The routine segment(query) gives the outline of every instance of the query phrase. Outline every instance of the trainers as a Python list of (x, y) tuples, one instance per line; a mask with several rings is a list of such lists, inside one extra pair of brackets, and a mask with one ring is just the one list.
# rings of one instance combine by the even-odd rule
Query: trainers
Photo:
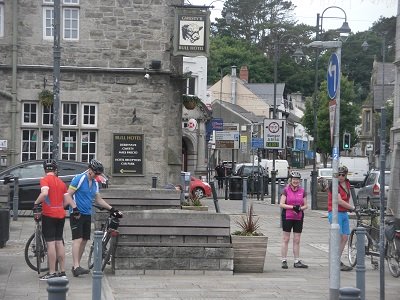
[(51, 273), (53, 274), (48, 273), (44, 275), (39, 278), (39, 280), (43, 281), (47, 281), (47, 280), (52, 278), (56, 278), (59, 276), (55, 273)]
[(308, 268), (308, 265), (302, 263), (300, 259), (299, 261), (294, 263), (294, 268)]
[(282, 269), (288, 269), (288, 265), (286, 260), (282, 261)]
[(351, 271), (353, 268), (350, 266), (348, 266), (341, 262), (340, 266), (340, 270), (343, 271)]
[(72, 270), (71, 270), (74, 277), (77, 277), (81, 275), (88, 274), (90, 273), (90, 271), (79, 266), (79, 267), (76, 268), (72, 267)]
[(58, 277), (62, 278), (67, 279), (66, 273), (64, 272), (60, 272), (59, 274), (58, 272)]

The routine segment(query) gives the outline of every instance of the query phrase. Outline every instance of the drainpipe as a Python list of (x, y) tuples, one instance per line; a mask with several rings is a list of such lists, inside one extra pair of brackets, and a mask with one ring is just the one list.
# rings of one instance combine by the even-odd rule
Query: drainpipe
[(237, 79), (236, 70), (236, 66), (232, 66), (231, 69), (231, 102), (232, 104), (236, 104), (236, 91)]
[(18, 15), (17, 11), (18, 1), (14, 0), (13, 3), (12, 12), (13, 18), (12, 16), (13, 23), (12, 28), (12, 86), (11, 93), (12, 97), (11, 108), (10, 113), (11, 111), (11, 136), (10, 141), (11, 147), (9, 151), (11, 158), (11, 164), (9, 165), (14, 165), (16, 162), (16, 157), (17, 153), (16, 148), (16, 125), (17, 115), (16, 117), (17, 111), (17, 33), (18, 35), (17, 22)]

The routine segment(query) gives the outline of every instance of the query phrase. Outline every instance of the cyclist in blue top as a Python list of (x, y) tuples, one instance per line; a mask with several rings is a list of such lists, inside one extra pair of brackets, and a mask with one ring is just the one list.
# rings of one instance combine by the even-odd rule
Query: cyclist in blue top
[(80, 214), (80, 218), (70, 218), (70, 223), (72, 235), (72, 252), (73, 262), (72, 273), (74, 277), (89, 273), (89, 270), (85, 269), (80, 266), (80, 262), (88, 240), (90, 239), (92, 206), (94, 201), (100, 206), (108, 210), (117, 217), (122, 217), (122, 213), (112, 207), (100, 196), (98, 184), (96, 177), (101, 175), (103, 173), (104, 169), (103, 165), (98, 160), (92, 159), (88, 166), (88, 170), (81, 174), (75, 176), (72, 181), (65, 196), (65, 202), (73, 201), (75, 202)]

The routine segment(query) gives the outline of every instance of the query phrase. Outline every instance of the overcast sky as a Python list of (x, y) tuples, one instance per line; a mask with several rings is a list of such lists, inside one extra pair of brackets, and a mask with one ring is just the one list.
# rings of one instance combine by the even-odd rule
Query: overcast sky
[[(316, 22), (317, 13), (321, 13), (327, 8), (331, 6), (339, 6), (346, 12), (347, 20), (352, 31), (354, 33), (367, 30), (376, 21), (382, 16), (387, 17), (391, 17), (397, 15), (397, 10), (398, 0), (291, 0), (296, 7), (294, 13), (299, 22), (315, 26)], [(325, 30), (339, 28), (342, 24), (344, 20), (325, 18), (328, 17), (344, 17), (343, 11), (334, 8), (330, 8), (324, 13), (323, 28)], [(185, 0), (194, 5), (208, 5), (211, 3), (215, 7), (211, 14), (211, 18), (220, 17), (220, 13), (223, 6), (223, 1), (201, 0)]]

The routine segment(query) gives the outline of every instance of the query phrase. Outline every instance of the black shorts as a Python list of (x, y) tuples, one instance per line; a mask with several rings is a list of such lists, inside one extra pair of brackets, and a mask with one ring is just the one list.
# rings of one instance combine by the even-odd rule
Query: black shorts
[(49, 242), (54, 241), (58, 241), (63, 240), (63, 229), (64, 231), (65, 218), (55, 218), (43, 215), (42, 218), (42, 232), (46, 241)]
[(282, 227), (283, 231), (287, 232), (291, 232), (293, 228), (293, 232), (297, 233), (301, 233), (303, 228), (304, 213), (303, 211), (303, 216), (301, 220), (287, 220), (285, 210), (283, 210), (282, 213)]
[(75, 219), (71, 214), (70, 219), (70, 224), (72, 235), (72, 240), (78, 239), (81, 238), (85, 240), (90, 240), (91, 226), (91, 216), (89, 215), (81, 215), (79, 219)]

